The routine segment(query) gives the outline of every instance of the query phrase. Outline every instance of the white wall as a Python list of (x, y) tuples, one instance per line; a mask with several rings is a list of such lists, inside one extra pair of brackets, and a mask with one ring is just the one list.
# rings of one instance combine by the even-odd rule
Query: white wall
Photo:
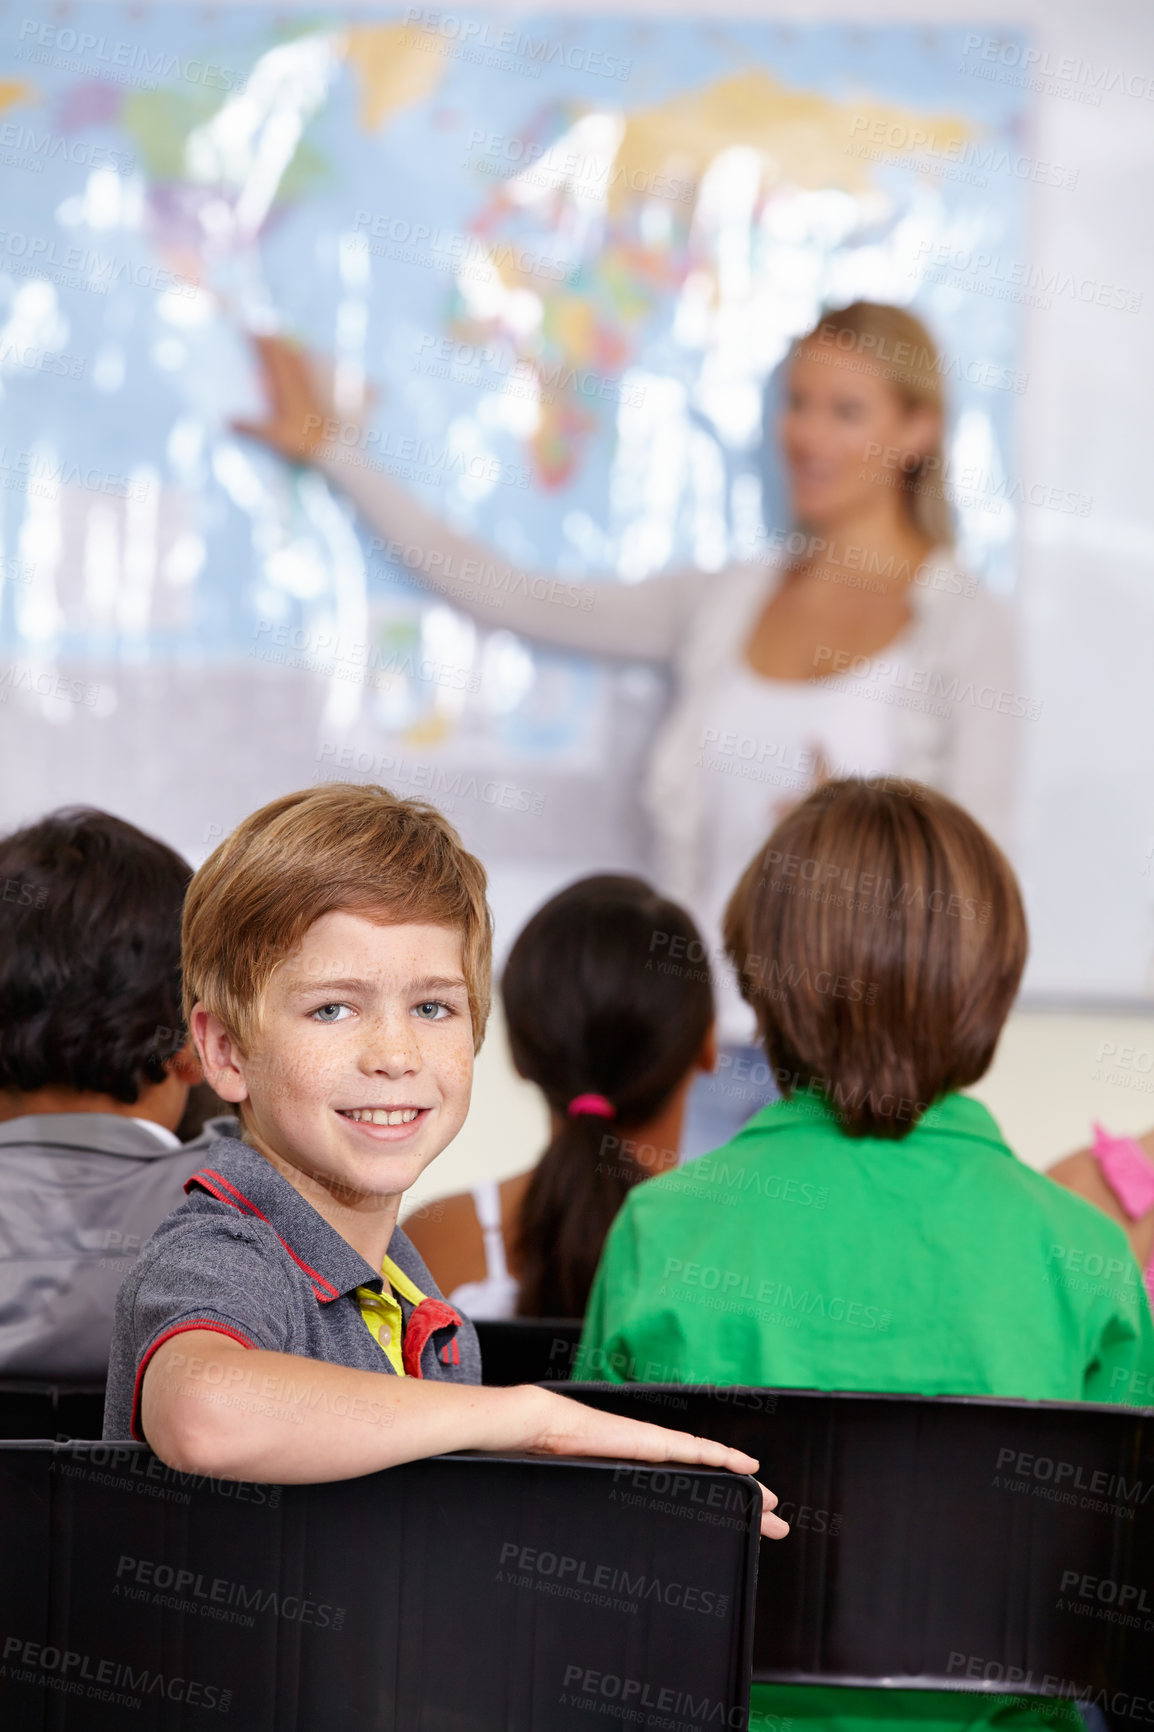
[[(1148, 1130), (1154, 1119), (1154, 1018), (1119, 1014), (1083, 1015), (1020, 1011), (1011, 1017), (988, 1076), (971, 1091), (990, 1108), (1017, 1154), (1039, 1169), (1088, 1141), (1093, 1119), (1119, 1134)], [(1114, 1043), (1117, 1056), (1098, 1060), (1105, 1043)]]

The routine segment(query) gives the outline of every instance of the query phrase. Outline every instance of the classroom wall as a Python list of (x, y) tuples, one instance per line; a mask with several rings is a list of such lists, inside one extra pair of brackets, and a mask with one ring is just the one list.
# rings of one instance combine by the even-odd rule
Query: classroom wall
[[(991, 1109), (1016, 1153), (1040, 1170), (1087, 1141), (1095, 1118), (1117, 1133), (1145, 1131), (1154, 1121), (1154, 1019), (1122, 1014), (1081, 1014), (1020, 1010), (1010, 1018), (990, 1072), (972, 1092)], [(545, 1145), (549, 1119), (539, 1093), (514, 1073), (499, 1008), (495, 1006), (489, 1033), (477, 1065), (472, 1109), (464, 1130), (408, 1195), (418, 1204), (464, 1189), (485, 1178), (501, 1179), (531, 1165)]]

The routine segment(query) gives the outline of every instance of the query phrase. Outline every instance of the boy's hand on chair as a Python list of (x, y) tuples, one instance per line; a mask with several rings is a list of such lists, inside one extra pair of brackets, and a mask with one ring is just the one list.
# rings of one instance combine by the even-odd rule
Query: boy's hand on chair
[[(520, 1393), (532, 1399), (535, 1409), (530, 1418), (530, 1440), (523, 1446), (531, 1452), (562, 1455), (622, 1457), (649, 1463), (679, 1463), (727, 1470), (744, 1475), (756, 1474), (759, 1462), (741, 1451), (690, 1434), (598, 1410), (579, 1401), (527, 1385)], [(761, 1531), (765, 1538), (780, 1539), (789, 1532), (789, 1525), (773, 1513), (778, 1502), (777, 1496), (764, 1485)]]

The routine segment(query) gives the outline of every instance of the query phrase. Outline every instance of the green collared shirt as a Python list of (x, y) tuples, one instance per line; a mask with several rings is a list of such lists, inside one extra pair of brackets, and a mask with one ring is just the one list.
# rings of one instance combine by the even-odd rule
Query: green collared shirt
[(631, 1191), (608, 1236), (590, 1300), (575, 1375), (611, 1381), (678, 1381), (1059, 1400), (1143, 1401), (1154, 1387), (1154, 1331), (1140, 1271), (1122, 1230), (1091, 1206), (1017, 1160), (980, 1102), (955, 1093), (936, 1104), (904, 1139), (849, 1138), (824, 1102), (804, 1096), (767, 1105), (727, 1146)]
[[(608, 1236), (591, 1296), (574, 1377), (612, 1381), (673, 1381), (869, 1391), (1143, 1403), (1154, 1394), (1154, 1331), (1140, 1271), (1122, 1230), (1099, 1211), (1017, 1160), (982, 1104), (957, 1093), (943, 1098), (902, 1141), (848, 1138), (823, 1102), (803, 1096), (766, 1106), (726, 1147), (632, 1189)], [(929, 1692), (754, 1686), (751, 1698), (750, 1732), (903, 1732), (1022, 1727), (1072, 1732), (1082, 1724), (1075, 1708)]]

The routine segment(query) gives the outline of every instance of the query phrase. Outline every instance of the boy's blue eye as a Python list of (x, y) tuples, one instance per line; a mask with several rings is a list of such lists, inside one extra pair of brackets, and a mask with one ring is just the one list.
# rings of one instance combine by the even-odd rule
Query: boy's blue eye
[(448, 1007), (439, 1001), (425, 1001), (416, 1006), (418, 1016), (424, 1020), (439, 1020), (450, 1013)]
[(314, 1019), (324, 1024), (333, 1023), (339, 1020), (343, 1020), (341, 1013), (348, 1009), (340, 1003), (332, 1003), (319, 1007), (313, 1014)]

